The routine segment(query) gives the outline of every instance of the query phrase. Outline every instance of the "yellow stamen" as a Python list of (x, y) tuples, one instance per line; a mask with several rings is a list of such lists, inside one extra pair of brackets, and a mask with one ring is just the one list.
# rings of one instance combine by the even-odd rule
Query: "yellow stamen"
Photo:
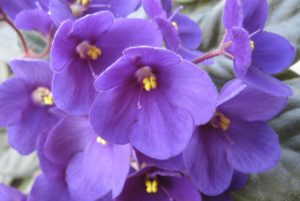
[(216, 113), (212, 121), (211, 120), (211, 125), (215, 128), (220, 128), (224, 131), (226, 131), (229, 127), (230, 123), (230, 119), (228, 118), (223, 114), (219, 112), (216, 112)]
[(102, 55), (102, 53), (101, 49), (93, 45), (91, 45), (87, 51), (87, 55), (88, 55), (90, 59), (95, 60)]
[(158, 182), (155, 178), (153, 181), (148, 180), (147, 179), (145, 183), (146, 191), (146, 192), (150, 194), (151, 193), (157, 193), (158, 191)]
[(252, 50), (256, 47), (255, 46), (254, 41), (251, 40), (250, 42), (250, 46)]
[(146, 77), (143, 79), (144, 88), (146, 91), (150, 91), (150, 90), (158, 88), (157, 87), (157, 81), (155, 76), (154, 75), (150, 75), (152, 76)]
[(106, 141), (102, 138), (98, 136), (96, 140), (97, 140), (97, 142), (103, 145), (107, 145), (107, 141)]
[(87, 6), (90, 2), (90, 0), (81, 0), (81, 4), (84, 6)]
[(179, 28), (177, 22), (173, 21), (172, 20), (172, 24), (177, 30)]
[(45, 87), (39, 87), (35, 89), (32, 94), (33, 101), (37, 103), (37, 104), (46, 105), (53, 105), (54, 103), (53, 96), (49, 89)]

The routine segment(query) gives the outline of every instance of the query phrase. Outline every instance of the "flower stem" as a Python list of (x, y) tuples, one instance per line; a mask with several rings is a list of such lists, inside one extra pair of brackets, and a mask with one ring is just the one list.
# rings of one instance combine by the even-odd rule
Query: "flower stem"
[(21, 42), (22, 46), (24, 50), (24, 56), (27, 57), (30, 55), (30, 51), (29, 50), (25, 39), (23, 35), (14, 24), (8, 17), (2, 8), (0, 6), (0, 12), (2, 15), (2, 19), (16, 32)]
[(233, 41), (228, 41), (226, 42), (222, 43), (219, 48), (208, 53), (198, 58), (193, 61), (194, 64), (198, 64), (209, 59), (213, 58), (217, 56), (223, 55), (229, 57), (229, 58), (233, 58), (233, 56), (226, 51), (227, 48), (231, 46), (232, 42)]

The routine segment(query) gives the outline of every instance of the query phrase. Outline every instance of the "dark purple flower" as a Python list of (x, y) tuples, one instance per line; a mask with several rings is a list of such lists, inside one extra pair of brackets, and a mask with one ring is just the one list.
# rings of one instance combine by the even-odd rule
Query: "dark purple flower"
[[(51, 168), (58, 168), (58, 171), (65, 171), (65, 177), (71, 196), (77, 201), (93, 201), (105, 195), (111, 191), (114, 198), (121, 192), (127, 176), (129, 172), (131, 147), (128, 145), (113, 145), (108, 143), (99, 137), (97, 135), (92, 129), (88, 120), (86, 117), (81, 117), (67, 116), (56, 125), (50, 132), (44, 145), (43, 149), (44, 155), (49, 162), (43, 169), (47, 168), (48, 175), (54, 175), (49, 172)], [(57, 167), (53, 166), (54, 163)]]
[(131, 175), (127, 180), (124, 188), (122, 193), (117, 197), (115, 201), (173, 201), (201, 201), (201, 197), (199, 192), (195, 189), (191, 182), (185, 177), (178, 173), (159, 169), (153, 166), (148, 166)]
[(50, 9), (52, 17), (54, 21), (57, 25), (61, 24), (64, 20), (74, 20), (85, 15), (95, 13), (101, 11), (109, 11), (113, 13), (115, 17), (125, 17), (138, 8), (140, 4), (140, 0), (129, 0), (131, 1), (125, 0), (50, 0)]
[(96, 79), (95, 86), (100, 92), (93, 105), (91, 110), (90, 117), (92, 125), (97, 133), (109, 142), (119, 144), (125, 144), (131, 142), (134, 147), (141, 152), (153, 158), (160, 159), (166, 159), (179, 154), (186, 146), (192, 134), (195, 125), (204, 124), (210, 119), (215, 108), (216, 89), (206, 72), (200, 69), (195, 65), (184, 60), (175, 53), (165, 49), (149, 47), (136, 47), (125, 50), (122, 57), (118, 60)]
[(208, 195), (216, 195), (221, 193), (228, 188), (234, 171), (235, 170), (245, 173), (256, 173), (268, 170), (274, 167), (277, 163), (280, 157), (280, 147), (278, 137), (271, 128), (267, 125), (267, 121), (271, 120), (275, 116), (286, 106), (287, 98), (274, 96), (246, 85), (237, 79), (228, 83), (222, 90), (218, 98), (217, 109), (214, 116), (208, 124), (197, 128), (189, 144), (183, 154), (187, 170), (193, 182), (198, 188), (202, 192)]
[(188, 17), (184, 15), (179, 13), (180, 8), (178, 8), (173, 14), (172, 11), (173, 4), (172, 0), (143, 0), (143, 5), (146, 12), (158, 26), (163, 36), (165, 44), (167, 48), (176, 52), (184, 58), (189, 60), (193, 60), (200, 56), (201, 56), (201, 52), (196, 50), (200, 44), (202, 36), (201, 30), (197, 24)]
[(116, 60), (120, 56), (125, 48), (136, 45), (148, 45), (161, 46), (161, 39), (159, 33), (151, 23), (145, 20), (139, 19), (114, 19), (113, 15), (108, 11), (105, 11), (86, 16), (75, 21), (76, 22), (68, 21), (64, 22), (59, 28), (55, 36), (51, 52), (51, 67), (56, 72), (53, 79), (53, 93), (56, 104), (62, 109), (68, 112), (79, 115), (87, 115), (91, 105), (97, 93), (94, 88), (94, 79), (96, 75), (100, 73)]
[(52, 77), (52, 73), (49, 67), (49, 63), (44, 61), (32, 60), (15, 60), (9, 63), (15, 76), (7, 80), (7, 81), (0, 85), (0, 125), (7, 127), (9, 141), (12, 146), (22, 154), (27, 154), (31, 152), (35, 149), (39, 135), (43, 132), (47, 132), (58, 120), (58, 116), (52, 113), (50, 109), (53, 108), (54, 104), (50, 84)]
[(27, 199), (25, 195), (19, 191), (13, 188), (0, 183), (0, 200), (3, 201), (26, 201), (26, 199)]
[(71, 198), (66, 183), (62, 180), (56, 179), (52, 179), (48, 178), (43, 175), (39, 175), (36, 179), (34, 183), (29, 196), (28, 197), (28, 201), (76, 201)]
[(266, 0), (227, 0), (225, 6), (223, 20), (223, 24), (227, 31), (227, 36), (225, 41), (233, 41), (232, 45), (228, 50), (234, 57), (234, 72), (239, 78), (248, 83), (269, 93), (280, 96), (290, 96), (292, 93), (291, 89), (286, 85), (271, 76), (272, 75), (281, 72), (291, 65), (295, 57), (295, 49), (286, 39), (276, 34), (264, 31), (264, 27), (268, 16), (268, 4)]

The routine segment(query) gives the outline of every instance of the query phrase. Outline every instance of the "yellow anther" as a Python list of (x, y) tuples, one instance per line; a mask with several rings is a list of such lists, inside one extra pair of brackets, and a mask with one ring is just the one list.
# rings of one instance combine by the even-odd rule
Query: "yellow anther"
[(158, 191), (158, 182), (155, 178), (153, 181), (147, 180), (146, 179), (145, 185), (147, 194), (148, 193), (157, 193)]
[(100, 57), (102, 53), (101, 49), (93, 45), (91, 45), (87, 51), (87, 55), (88, 55), (90, 59), (95, 60), (99, 58), (97, 57)]
[(43, 97), (43, 103), (46, 105), (53, 105), (54, 104), (54, 100), (52, 94), (50, 94), (48, 95)]
[(53, 96), (49, 89), (45, 87), (39, 87), (35, 89), (32, 94), (32, 98), (35, 103), (42, 105), (53, 105), (54, 103)]
[(255, 46), (254, 41), (251, 40), (250, 42), (250, 46), (252, 50), (256, 47)]
[(81, 0), (81, 4), (84, 6), (87, 6), (90, 2), (90, 0)]
[(219, 112), (216, 112), (216, 113), (212, 120), (211, 121), (211, 125), (215, 128), (220, 128), (224, 131), (226, 131), (229, 127), (230, 123), (230, 119), (228, 118), (223, 114)]
[(151, 75), (152, 76), (146, 77), (143, 79), (144, 89), (147, 91), (149, 91), (153, 89), (157, 88), (157, 81), (155, 76)]
[(107, 141), (106, 141), (102, 138), (98, 136), (96, 140), (97, 140), (97, 142), (103, 145), (107, 145)]
[(179, 28), (177, 22), (173, 21), (172, 20), (172, 24), (177, 30)]

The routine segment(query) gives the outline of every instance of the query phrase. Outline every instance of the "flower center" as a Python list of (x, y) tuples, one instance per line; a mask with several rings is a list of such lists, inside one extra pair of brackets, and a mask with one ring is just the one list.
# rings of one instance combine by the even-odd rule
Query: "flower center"
[(98, 136), (96, 140), (97, 142), (103, 145), (107, 145), (108, 144), (107, 141), (106, 141), (102, 138)]
[(153, 193), (157, 193), (158, 191), (158, 182), (155, 178), (154, 180), (147, 179), (145, 182), (146, 192), (150, 194)]
[(172, 20), (172, 25), (178, 30), (179, 27), (178, 26), (177, 22), (173, 21)]
[(255, 47), (254, 41), (252, 39), (250, 42), (250, 46), (253, 51)]
[(86, 6), (92, 1), (90, 0), (81, 0), (81, 4), (84, 6)]
[(136, 71), (136, 76), (138, 81), (142, 84), (143, 88), (147, 91), (150, 91), (157, 88), (157, 79), (154, 73), (153, 73), (151, 68), (147, 66), (145, 66)]
[(89, 42), (85, 41), (84, 41), (77, 45), (76, 50), (79, 55), (82, 59), (86, 59), (97, 60), (102, 54), (102, 50), (96, 46), (95, 45), (91, 45)]
[(216, 112), (214, 116), (210, 122), (211, 125), (215, 128), (220, 128), (224, 131), (225, 131), (229, 128), (230, 124), (230, 119), (228, 118), (223, 114), (219, 112)]
[(32, 98), (35, 103), (42, 105), (49, 105), (49, 106), (54, 104), (53, 96), (51, 92), (48, 88), (44, 87), (39, 87), (35, 89), (32, 94)]

